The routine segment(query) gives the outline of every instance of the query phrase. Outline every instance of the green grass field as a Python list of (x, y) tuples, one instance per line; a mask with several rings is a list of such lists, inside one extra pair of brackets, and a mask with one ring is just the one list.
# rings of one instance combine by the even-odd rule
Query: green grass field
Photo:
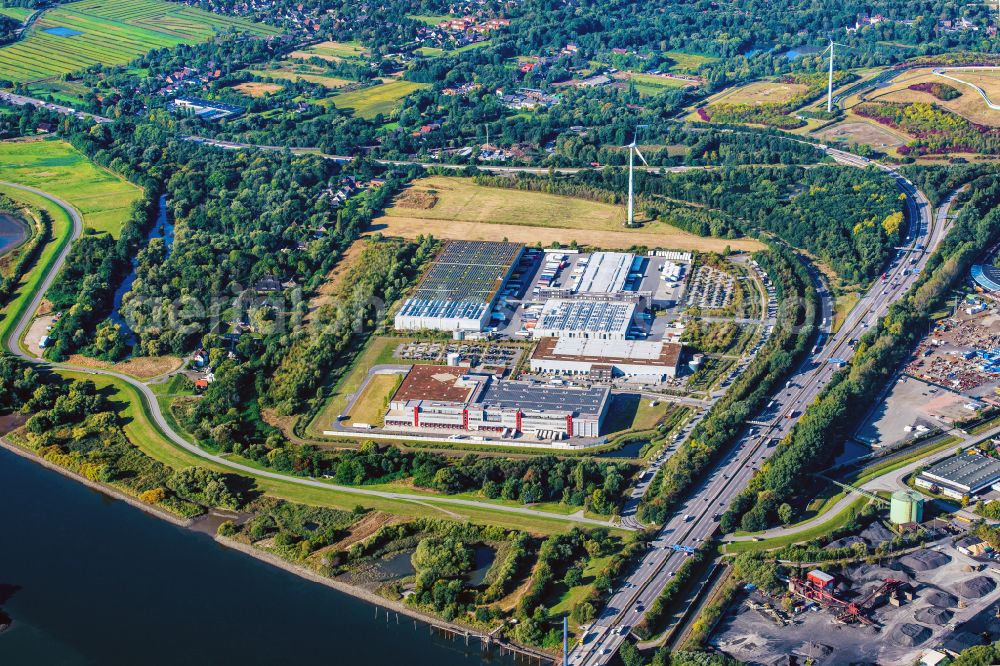
[(406, 15), (409, 19), (423, 23), (430, 26), (437, 26), (443, 21), (450, 19), (455, 17), (449, 15)]
[(257, 68), (246, 71), (257, 76), (279, 80), (296, 81), (302, 80), (318, 84), (330, 89), (338, 89), (352, 82), (351, 81), (327, 75), (325, 68), (291, 60), (272, 63), (264, 67)]
[(789, 535), (756, 541), (743, 541), (725, 544), (725, 554), (737, 554), (741, 552), (752, 552), (775, 549), (828, 535), (845, 526), (853, 519), (870, 500), (865, 497), (860, 497), (842, 511), (834, 516), (829, 520), (813, 527)]
[(32, 9), (20, 7), (0, 7), (0, 15), (4, 15), (19, 21), (24, 21), (33, 13)]
[[(0, 70), (3, 78), (17, 82), (33, 81), (82, 69), (94, 65), (109, 65), (124, 64), (154, 49), (207, 41), (220, 32), (239, 31), (263, 36), (279, 34), (278, 29), (258, 24), (239, 18), (216, 14), (164, 0), (129, 0), (125, 2), (105, 2), (101, 0), (82, 0), (52, 8), (35, 22), (26, 39), (0, 49)], [(59, 27), (80, 33), (64, 36), (45, 32)]]
[(49, 95), (57, 101), (71, 107), (83, 104), (86, 97), (92, 90), (86, 85), (76, 81), (64, 81), (57, 79), (52, 79), (28, 84), (28, 95), (33, 96)]
[(129, 215), (132, 202), (140, 198), (142, 190), (123, 179), (96, 166), (69, 144), (60, 140), (45, 140), (30, 142), (0, 142), (0, 180), (36, 187), (67, 201), (82, 213), (87, 228), (110, 233), (117, 237), (123, 223)]
[(336, 95), (323, 101), (324, 103), (333, 104), (338, 108), (351, 109), (356, 115), (370, 120), (379, 114), (386, 116), (392, 115), (397, 106), (399, 101), (408, 95), (420, 89), (429, 87), (425, 84), (399, 80), (380, 84), (359, 90)]
[(0, 313), (0, 341), (6, 340), (16, 323), (24, 314), (45, 272), (68, 241), (72, 224), (69, 215), (60, 207), (54, 205), (42, 197), (16, 188), (0, 186), (0, 192), (14, 200), (47, 211), (52, 219), (52, 241), (45, 246), (36, 264), (36, 268), (28, 273), (22, 281), (21, 285), (13, 299)]
[(670, 66), (669, 71), (680, 73), (693, 73), (703, 64), (720, 60), (717, 57), (685, 53), (677, 51), (670, 51), (663, 54), (675, 62)]
[(318, 57), (326, 60), (337, 61), (349, 59), (359, 59), (369, 57), (369, 51), (357, 41), (346, 42), (326, 41), (291, 53), (289, 57), (307, 60), (312, 57)]

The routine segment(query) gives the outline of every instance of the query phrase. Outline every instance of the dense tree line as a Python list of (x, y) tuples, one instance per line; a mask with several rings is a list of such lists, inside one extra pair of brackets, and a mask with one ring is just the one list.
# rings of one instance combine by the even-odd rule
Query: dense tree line
[(723, 518), (722, 529), (727, 532), (737, 528), (752, 531), (764, 529), (775, 522), (779, 505), (789, 500), (801, 499), (800, 490), (810, 487), (806, 479), (811, 473), (827, 467), (839, 453), (843, 443), (868, 411), (874, 398), (925, 333), (928, 317), (940, 304), (956, 281), (965, 275), (970, 265), (1000, 237), (1000, 177), (984, 176), (974, 182), (956, 222), (907, 296), (893, 304), (888, 313), (859, 340), (851, 364), (836, 374), (824, 389), (818, 401), (809, 407), (766, 466), (754, 478), (749, 488), (736, 498)]
[[(796, 247), (804, 248), (817, 255), (847, 280), (870, 280), (880, 274), (901, 235), (905, 200), (890, 177), (875, 169), (860, 170), (826, 166), (807, 168), (790, 166), (767, 169), (744, 167), (690, 171), (662, 176), (639, 172), (635, 178), (638, 205), (651, 215), (689, 231), (729, 237), (763, 230)], [(598, 171), (586, 170), (570, 178), (518, 174), (517, 178), (477, 177), (479, 184), (561, 194), (617, 203), (626, 187), (627, 171), (608, 168)]]
[[(295, 334), (291, 340), (289, 350), (275, 370), (274, 379), (265, 396), (265, 402), (284, 414), (296, 413), (310, 400), (315, 398), (318, 390), (336, 364), (343, 361), (345, 352), (369, 331), (382, 323), (388, 305), (395, 301), (412, 282), (425, 262), (430, 259), (438, 244), (433, 238), (425, 237), (415, 243), (387, 242), (372, 242), (364, 249), (362, 259), (350, 271), (349, 278), (344, 281), (334, 302), (321, 308), (315, 313), (312, 326)], [(364, 228), (379, 208), (369, 208), (359, 215), (358, 228)]]
[(817, 310), (817, 297), (807, 270), (792, 252), (779, 246), (773, 246), (767, 251), (754, 254), (755, 258), (771, 278), (777, 289), (778, 302), (782, 304), (773, 333), (761, 351), (734, 382), (725, 395), (715, 403), (708, 414), (659, 470), (650, 486), (657, 492), (647, 492), (640, 507), (640, 516), (647, 523), (661, 523), (679, 498), (697, 482), (745, 427), (745, 423), (761, 409), (770, 396), (806, 353), (815, 330)]
[(140, 199), (133, 204), (129, 218), (125, 221), (117, 239), (106, 233), (85, 235), (75, 243), (66, 264), (48, 293), (49, 300), (64, 314), (54, 327), (51, 336), (54, 341), (49, 354), (54, 360), (65, 360), (70, 354), (84, 350), (93, 356), (110, 360), (118, 360), (127, 353), (126, 343), (116, 330), (105, 328), (106, 337), (95, 346), (98, 324), (110, 315), (116, 289), (131, 269), (131, 258), (138, 251), (157, 215), (157, 190), (147, 188)]
[(37, 216), (38, 224), (27, 244), (15, 251), (15, 258), (10, 265), (4, 268), (4, 274), (0, 276), (0, 305), (6, 304), (14, 296), (21, 281), (31, 267), (35, 264), (44, 248), (52, 239), (52, 221), (47, 211), (39, 209), (29, 209), (0, 194), (0, 211), (9, 211), (17, 215), (26, 212), (33, 216)]

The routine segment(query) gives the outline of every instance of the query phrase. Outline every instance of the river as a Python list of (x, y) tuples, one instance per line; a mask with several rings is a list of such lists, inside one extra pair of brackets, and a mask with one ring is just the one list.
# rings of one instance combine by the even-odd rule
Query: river
[[(163, 239), (166, 257), (169, 258), (174, 240), (174, 224), (169, 218), (167, 208), (167, 200), (165, 195), (161, 195), (158, 204), (158, 214), (157, 219), (148, 233), (147, 242), (158, 238)], [(134, 336), (128, 324), (122, 316), (120, 310), (124, 295), (130, 291), (137, 277), (138, 257), (132, 259), (132, 269), (130, 273), (123, 281), (115, 293), (110, 320), (120, 325), (122, 331), (130, 341), (134, 343)]]
[(4, 254), (9, 250), (21, 244), (27, 236), (28, 231), (23, 224), (19, 220), (8, 214), (0, 212), (0, 255)]
[(478, 642), (453, 641), (430, 633), (427, 626), (405, 619), (374, 619), (375, 607), (218, 545), (207, 535), (168, 524), (0, 448), (0, 608), (13, 619), (11, 628), (0, 634), (0, 663), (4, 666), (178, 665), (193, 666), (232, 664), (241, 666), (291, 664), (390, 666), (404, 665), (471, 666), (487, 662), (506, 666), (517, 663), (512, 658), (480, 653)]

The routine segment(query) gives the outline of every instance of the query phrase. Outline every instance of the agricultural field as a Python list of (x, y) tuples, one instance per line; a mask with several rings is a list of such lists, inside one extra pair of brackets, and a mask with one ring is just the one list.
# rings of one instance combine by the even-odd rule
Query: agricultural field
[(341, 61), (347, 59), (368, 58), (369, 52), (359, 42), (346, 42), (326, 41), (291, 53), (289, 57), (308, 60), (314, 56), (329, 61)]
[(252, 82), (246, 82), (233, 87), (234, 90), (244, 95), (254, 98), (262, 97), (282, 91), (284, 86), (274, 83)]
[[(918, 68), (910, 71), (894, 79), (890, 85), (867, 96), (868, 101), (889, 102), (921, 102), (937, 104), (975, 123), (993, 127), (1000, 127), (1000, 110), (990, 109), (986, 102), (979, 93), (970, 87), (935, 74), (931, 68)], [(1000, 69), (984, 69), (979, 70), (945, 69), (944, 73), (982, 88), (994, 104), (1000, 104)], [(912, 85), (945, 84), (962, 94), (953, 99), (947, 100), (940, 99), (929, 92), (910, 89)]]
[(141, 196), (140, 189), (121, 178), (94, 165), (81, 153), (64, 141), (46, 140), (26, 142), (0, 142), (0, 180), (36, 187), (65, 200), (74, 206), (82, 213), (87, 228), (117, 236), (123, 223), (129, 215), (132, 203)]
[(0, 7), (0, 14), (19, 21), (24, 21), (33, 13), (32, 9), (21, 7)]
[(805, 94), (809, 89), (805, 84), (772, 82), (760, 81), (731, 89), (712, 99), (711, 104), (750, 104), (754, 105), (771, 104), (783, 104)]
[(265, 78), (293, 81), (298, 81), (302, 80), (321, 85), (329, 89), (337, 89), (351, 83), (351, 81), (327, 75), (325, 68), (318, 66), (290, 60), (286, 60), (277, 63), (273, 63), (265, 68), (250, 70), (246, 70), (251, 74)]
[[(438, 238), (477, 240), (503, 240), (548, 245), (555, 241), (564, 242), (573, 239), (583, 244), (606, 249), (625, 248), (641, 245), (686, 250), (720, 251), (726, 248), (754, 250), (763, 247), (756, 241), (745, 239), (727, 240), (696, 236), (664, 223), (649, 221), (640, 229), (626, 229), (622, 226), (625, 214), (622, 207), (558, 195), (478, 186), (472, 179), (446, 176), (434, 176), (415, 181), (371, 227), (372, 232), (378, 231), (385, 235), (412, 238), (422, 234), (432, 234)], [(566, 234), (567, 229), (574, 230), (571, 237)]]
[(338, 108), (353, 110), (355, 114), (363, 118), (371, 119), (378, 115), (389, 116), (395, 111), (399, 101), (408, 95), (420, 89), (428, 87), (427, 84), (415, 83), (407, 81), (397, 80), (337, 95), (324, 100), (323, 104), (332, 104)]
[(278, 34), (280, 30), (238, 18), (220, 15), (164, 0), (133, 0), (111, 3), (100, 0), (82, 0), (51, 9), (36, 21), (26, 39), (0, 49), (0, 68), (4, 78), (16, 82), (27, 82), (60, 75), (95, 65), (123, 64), (154, 49), (206, 41), (219, 32), (234, 30), (262, 36)]

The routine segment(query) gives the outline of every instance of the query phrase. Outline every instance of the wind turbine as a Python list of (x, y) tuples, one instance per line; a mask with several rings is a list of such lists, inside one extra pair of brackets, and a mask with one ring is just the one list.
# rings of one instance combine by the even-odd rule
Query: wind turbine
[(834, 65), (834, 46), (838, 45), (849, 49), (846, 45), (837, 43), (830, 39), (828, 48), (823, 51), (829, 50), (830, 54), (828, 81), (827, 113), (832, 113), (833, 107), (832, 100)]
[(626, 226), (632, 227), (634, 223), (634, 190), (633, 186), (634, 176), (634, 157), (638, 156), (641, 161), (648, 167), (648, 163), (639, 150), (637, 144), (639, 130), (647, 125), (637, 125), (635, 133), (632, 142), (625, 147), (629, 150), (628, 198), (627, 205), (627, 217)]

